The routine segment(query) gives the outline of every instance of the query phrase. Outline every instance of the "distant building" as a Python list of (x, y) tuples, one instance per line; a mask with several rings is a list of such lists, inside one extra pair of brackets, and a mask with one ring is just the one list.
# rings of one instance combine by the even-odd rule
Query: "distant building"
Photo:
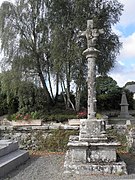
[(135, 84), (131, 84), (133, 85), (128, 85), (124, 88), (127, 89), (131, 92), (133, 93), (133, 99), (135, 99)]

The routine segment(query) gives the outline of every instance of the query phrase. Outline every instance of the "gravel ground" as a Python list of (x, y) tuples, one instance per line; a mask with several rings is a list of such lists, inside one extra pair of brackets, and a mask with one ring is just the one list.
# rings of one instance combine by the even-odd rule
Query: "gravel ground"
[(46, 155), (38, 156), (31, 156), (29, 160), (23, 165), (22, 165), (12, 172), (6, 177), (1, 179), (2, 180), (111, 180), (124, 179), (128, 180), (133, 179), (135, 180), (135, 156), (131, 155), (122, 155), (122, 157), (125, 161), (127, 165), (128, 175), (117, 176), (111, 175), (104, 175), (106, 176), (100, 175), (81, 176), (77, 175), (67, 175), (63, 174), (64, 169), (63, 167), (64, 159), (64, 155), (62, 154), (44, 154)]

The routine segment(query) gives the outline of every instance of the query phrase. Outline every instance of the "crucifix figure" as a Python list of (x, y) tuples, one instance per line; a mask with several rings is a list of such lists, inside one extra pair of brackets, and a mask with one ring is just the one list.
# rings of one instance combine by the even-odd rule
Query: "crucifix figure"
[(87, 40), (87, 48), (95, 47), (97, 38), (98, 38), (99, 34), (102, 34), (103, 32), (103, 30), (101, 29), (97, 30), (99, 29), (94, 28), (93, 21), (94, 20), (87, 20), (87, 27), (86, 31), (83, 31), (79, 33), (79, 36), (85, 36)]
[(94, 28), (93, 21), (94, 20), (87, 20), (87, 27), (86, 31), (80, 32), (79, 36), (85, 36), (87, 40), (87, 48), (83, 53), (83, 55), (85, 55), (88, 61), (88, 119), (92, 119), (95, 118), (96, 110), (96, 99), (95, 86), (96, 68), (95, 61), (97, 54), (99, 51), (95, 48), (97, 39), (99, 35), (99, 34), (103, 33), (103, 31), (102, 29), (98, 29)]

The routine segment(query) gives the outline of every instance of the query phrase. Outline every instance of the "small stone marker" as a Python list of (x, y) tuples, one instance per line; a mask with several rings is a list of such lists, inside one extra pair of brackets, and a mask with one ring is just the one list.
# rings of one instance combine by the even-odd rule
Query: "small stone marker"
[(121, 105), (121, 109), (120, 113), (119, 118), (127, 118), (131, 117), (129, 114), (128, 109), (129, 103), (128, 105), (126, 94), (123, 90), (121, 101), (120, 107)]

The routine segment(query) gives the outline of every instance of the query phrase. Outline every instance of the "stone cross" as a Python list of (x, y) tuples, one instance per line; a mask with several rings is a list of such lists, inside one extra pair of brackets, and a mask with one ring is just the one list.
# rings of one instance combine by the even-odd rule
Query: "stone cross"
[(87, 20), (87, 27), (86, 31), (83, 31), (79, 33), (79, 36), (85, 36), (87, 40), (87, 48), (94, 47), (96, 45), (96, 41), (100, 33), (101, 35), (103, 32), (103, 30), (101, 29), (97, 30), (99, 29), (94, 28), (93, 20)]
[(95, 85), (95, 80), (96, 74), (95, 61), (97, 54), (99, 51), (95, 48), (97, 39), (99, 35), (103, 33), (103, 31), (102, 29), (98, 29), (94, 28), (93, 21), (94, 20), (87, 20), (87, 27), (86, 31), (83, 31), (79, 33), (79, 36), (85, 36), (87, 40), (87, 48), (83, 53), (83, 55), (85, 55), (88, 61), (88, 119), (92, 119), (95, 118), (96, 110), (96, 102)]

